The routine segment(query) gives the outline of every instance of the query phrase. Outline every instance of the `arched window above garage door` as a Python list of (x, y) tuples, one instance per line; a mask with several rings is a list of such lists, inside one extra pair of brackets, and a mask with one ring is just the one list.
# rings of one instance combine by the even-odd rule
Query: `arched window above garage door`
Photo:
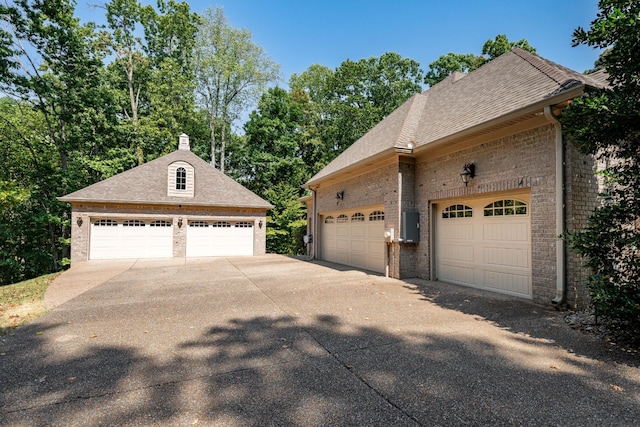
[(365, 217), (364, 214), (358, 212), (358, 213), (353, 214), (351, 217), (351, 221), (354, 222), (363, 222), (365, 221)]
[(337, 223), (348, 223), (349, 221), (349, 219), (347, 215), (342, 214), (337, 217)]
[(335, 222), (335, 218), (333, 216), (329, 216), (325, 218), (324, 223), (329, 224), (329, 223), (333, 223)]
[(442, 212), (442, 218), (445, 219), (454, 218), (473, 217), (473, 210), (470, 206), (459, 204), (455, 204), (457, 205), (452, 205), (446, 208)]
[(369, 221), (383, 221), (384, 219), (384, 212), (382, 211), (374, 211), (369, 214)]
[(189, 223), (189, 227), (199, 227), (204, 228), (209, 226), (209, 224), (205, 221), (190, 221)]
[(92, 224), (95, 226), (116, 226), (118, 225), (117, 221), (109, 219), (103, 219), (96, 221)]
[(528, 215), (528, 207), (527, 203), (518, 200), (512, 199), (504, 199), (502, 200), (498, 200), (484, 207), (484, 217), (496, 216), (519, 215)]

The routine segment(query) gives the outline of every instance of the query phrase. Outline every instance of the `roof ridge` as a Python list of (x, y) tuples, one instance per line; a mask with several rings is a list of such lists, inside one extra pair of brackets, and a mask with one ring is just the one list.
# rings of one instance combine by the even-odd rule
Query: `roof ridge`
[(416, 143), (411, 139), (415, 139), (415, 135), (421, 119), (423, 109), (428, 97), (426, 93), (417, 93), (412, 96), (411, 104), (403, 122), (401, 129), (394, 145), (396, 147), (403, 147), (410, 143)]
[(592, 79), (587, 75), (544, 58), (518, 47), (514, 47), (511, 51), (546, 76), (558, 84), (562, 88), (567, 88), (576, 82), (590, 85), (596, 87), (602, 87), (602, 84), (596, 79)]

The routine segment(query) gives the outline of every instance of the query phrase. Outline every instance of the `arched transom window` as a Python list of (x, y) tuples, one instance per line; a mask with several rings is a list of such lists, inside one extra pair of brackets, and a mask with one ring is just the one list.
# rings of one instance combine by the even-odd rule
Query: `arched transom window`
[(357, 212), (359, 213), (354, 213), (351, 218), (351, 221), (354, 222), (363, 222), (365, 221), (365, 217), (364, 214)]
[(473, 217), (473, 210), (470, 206), (459, 204), (455, 204), (457, 205), (452, 205), (446, 208), (442, 212), (442, 218), (446, 219), (449, 218), (454, 218)]
[(369, 214), (369, 221), (383, 221), (384, 219), (384, 212), (382, 211), (374, 211)]
[(512, 199), (506, 199), (502, 200), (498, 200), (484, 207), (484, 217), (493, 216), (523, 215), (528, 215), (528, 207), (527, 203), (518, 200)]
[(186, 190), (187, 182), (187, 173), (185, 168), (183, 167), (178, 167), (176, 170), (176, 190)]

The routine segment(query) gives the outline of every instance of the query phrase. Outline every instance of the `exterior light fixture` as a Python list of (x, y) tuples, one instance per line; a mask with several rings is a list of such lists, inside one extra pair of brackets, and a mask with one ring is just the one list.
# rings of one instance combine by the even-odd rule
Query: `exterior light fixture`
[(183, 219), (184, 218), (180, 217), (179, 216), (177, 224), (179, 228), (181, 228), (183, 224)]
[(475, 167), (473, 163), (469, 163), (464, 165), (463, 170), (460, 174), (462, 180), (466, 187), (468, 184), (470, 179), (475, 177)]
[(83, 221), (82, 217), (77, 217), (76, 224), (77, 222), (78, 227), (81, 227), (83, 223)]
[(343, 200), (344, 198), (344, 191), (339, 191), (338, 193), (337, 191), (335, 198), (338, 200)]
[(263, 221), (261, 220), (259, 220), (258, 225), (261, 230), (263, 226)]

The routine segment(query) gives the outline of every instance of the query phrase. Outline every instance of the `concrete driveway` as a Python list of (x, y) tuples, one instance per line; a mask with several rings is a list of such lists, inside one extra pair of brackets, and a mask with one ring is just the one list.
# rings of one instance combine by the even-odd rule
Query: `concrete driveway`
[(436, 282), (393, 280), (335, 266), (270, 255), (262, 257), (85, 263), (66, 271), (51, 288), (46, 301), (55, 308), (35, 322), (0, 340), (0, 424), (13, 426), (172, 425), (260, 426), (271, 425), (525, 425), (602, 426), (637, 425), (640, 418), (640, 369), (636, 356), (621, 352), (567, 327), (563, 314), (517, 299)]

